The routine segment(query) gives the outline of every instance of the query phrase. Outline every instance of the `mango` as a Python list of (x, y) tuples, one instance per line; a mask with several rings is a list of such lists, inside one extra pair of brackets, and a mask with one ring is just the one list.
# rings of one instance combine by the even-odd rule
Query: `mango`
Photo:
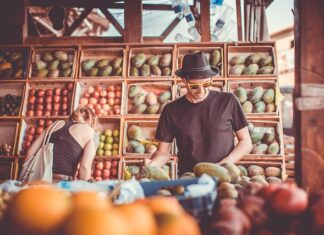
[(66, 62), (62, 62), (60, 63), (60, 67), (64, 70), (72, 67), (73, 63), (68, 61)]
[(9, 69), (12, 69), (12, 64), (8, 62), (3, 62), (5, 63), (0, 64), (0, 69), (1, 71)]
[(217, 49), (213, 50), (210, 54), (210, 57), (209, 62), (211, 66), (216, 66), (214, 67), (218, 66), (219, 62), (220, 64), (221, 58), (221, 54), (219, 50)]
[(163, 169), (156, 166), (145, 166), (141, 169), (143, 169), (143, 176), (146, 178), (153, 180), (170, 180), (170, 177)]
[(253, 104), (249, 101), (247, 101), (243, 103), (242, 108), (243, 112), (246, 113), (252, 113), (253, 111)]
[(276, 142), (272, 142), (274, 143), (270, 144), (266, 152), (268, 153), (266, 154), (278, 154), (280, 149), (279, 144)]
[(276, 110), (275, 104), (273, 103), (269, 103), (271, 104), (267, 104), (265, 110), (265, 112), (270, 113), (271, 112), (275, 112)]
[(131, 113), (136, 114), (142, 114), (146, 111), (147, 107), (147, 105), (145, 104), (141, 104), (137, 106), (134, 106), (131, 111)]
[(96, 60), (95, 66), (99, 68), (103, 68), (108, 66), (110, 62), (108, 59), (101, 59), (97, 61)]
[(95, 65), (97, 61), (94, 59), (88, 59), (84, 60), (81, 64), (81, 67), (83, 71), (88, 71), (95, 66)]
[(117, 57), (110, 63), (114, 70), (115, 69), (116, 69), (122, 66), (123, 58), (121, 57)]
[(240, 177), (240, 172), (241, 174), (240, 170), (235, 164), (231, 163), (227, 163), (222, 166), (225, 167), (228, 171), (231, 177), (231, 183), (234, 184), (239, 182), (241, 178)]
[(134, 67), (131, 67), (130, 70), (130, 76), (139, 76), (139, 72), (138, 68)]
[(158, 66), (154, 65), (152, 65), (151, 68), (152, 75), (161, 76), (162, 72), (160, 68)]
[(220, 184), (217, 189), (217, 198), (221, 200), (222, 199), (228, 198), (235, 199), (238, 197), (238, 192), (235, 188), (235, 186), (227, 182), (224, 182)]
[(56, 69), (57, 70), (53, 70), (49, 72), (47, 76), (50, 77), (55, 78), (59, 77), (59, 75), (60, 71)]
[(248, 176), (248, 174), (247, 170), (244, 166), (240, 165), (237, 166), (240, 171), (240, 176)]
[(160, 105), (159, 104), (156, 104), (148, 106), (147, 111), (146, 109), (146, 113), (151, 114), (157, 114), (159, 110)]
[(257, 102), (254, 106), (253, 113), (264, 113), (265, 111), (265, 103), (262, 101)]
[(50, 62), (54, 60), (54, 58), (51, 52), (44, 52), (41, 56), (42, 60), (46, 62)]
[(272, 66), (263, 66), (265, 67), (261, 67), (257, 72), (257, 74), (272, 74), (274, 70), (274, 67)]
[(281, 178), (271, 176), (269, 177), (267, 177), (266, 180), (269, 184), (280, 184), (284, 182), (280, 179)]
[(49, 63), (48, 67), (47, 67), (49, 71), (57, 70), (60, 62), (59, 60), (53, 60), (53, 61)]
[(22, 68), (21, 68), (17, 69), (17, 70), (14, 74), (13, 76), (16, 78), (23, 77), (24, 71)]
[(254, 176), (253, 175), (250, 179), (250, 180), (252, 183), (255, 182), (261, 183), (262, 185), (267, 186), (268, 184), (269, 183), (265, 180), (264, 176), (258, 175)]
[(269, 89), (264, 92), (262, 100), (263, 100), (265, 104), (268, 104), (273, 103), (275, 97), (275, 93), (274, 89)]
[(140, 53), (138, 54), (137, 54), (133, 57), (131, 59), (131, 63), (134, 67), (139, 68), (145, 63), (146, 59), (146, 55), (144, 53)]
[(68, 54), (65, 52), (61, 51), (58, 51), (54, 52), (54, 58), (58, 59), (60, 61), (67, 61), (68, 59)]
[(13, 62), (21, 58), (22, 58), (22, 53), (20, 52), (16, 52), (14, 51), (10, 53), (9, 56), (9, 57), (11, 60)]
[(238, 98), (239, 102), (243, 104), (247, 99), (248, 97), (247, 98), (247, 93), (246, 89), (242, 87), (238, 87), (234, 92), (235, 96)]
[(145, 101), (147, 105), (153, 105), (157, 104), (157, 97), (153, 92), (149, 92), (146, 97), (146, 100)]
[(136, 153), (143, 154), (145, 151), (144, 145), (137, 141), (129, 141), (127, 147), (126, 146), (126, 151), (130, 153)]
[(247, 57), (245, 64), (246, 62), (246, 65), (254, 64), (258, 64), (262, 57), (263, 56), (259, 53), (255, 53), (250, 55)]
[(265, 176), (268, 177), (280, 177), (281, 173), (281, 169), (277, 167), (270, 167), (272, 166), (268, 167), (265, 170)]
[(250, 134), (251, 140), (253, 144), (259, 142), (263, 139), (265, 131), (265, 129), (261, 127), (255, 127), (249, 132)]
[(127, 130), (127, 136), (129, 140), (139, 140), (143, 139), (143, 134), (142, 130), (139, 126), (135, 125), (130, 125)]
[(232, 66), (229, 71), (229, 74), (232, 75), (240, 75), (242, 74), (245, 67), (243, 64), (238, 64), (233, 66)]
[(204, 173), (218, 178), (219, 182), (230, 182), (231, 180), (231, 176), (227, 169), (219, 165), (214, 163), (204, 162), (200, 162), (195, 165), (193, 169), (194, 172), (196, 177), (200, 177)]
[(155, 152), (156, 152), (157, 148), (157, 146), (153, 144), (146, 144), (145, 147), (145, 153), (151, 153), (151, 154)]
[(262, 57), (259, 62), (260, 67), (262, 67), (266, 66), (271, 65), (273, 59), (271, 55), (266, 55)]
[(165, 54), (160, 58), (159, 65), (163, 67), (167, 67), (171, 65), (172, 57), (171, 53), (167, 53)]
[(149, 65), (148, 64), (144, 64), (140, 69), (140, 72), (141, 76), (150, 76), (151, 74), (151, 69)]
[(112, 67), (109, 65), (108, 65), (104, 67), (96, 67), (99, 68), (100, 68), (98, 76), (99, 75), (100, 76), (110, 76), (112, 72)]
[(127, 170), (132, 174), (130, 175), (135, 175), (140, 174), (140, 169), (142, 169), (138, 166), (134, 165), (130, 166), (126, 166)]
[(123, 68), (121, 67), (117, 67), (119, 68), (113, 69), (113, 74), (112, 72), (113, 76), (121, 76), (122, 74)]
[(159, 98), (158, 98), (160, 103), (164, 103), (171, 99), (171, 92), (169, 91), (164, 91), (166, 92), (162, 92), (159, 96)]
[(168, 67), (163, 67), (162, 70), (162, 76), (170, 76), (171, 74), (171, 69)]
[(72, 74), (72, 68), (69, 68), (62, 71), (62, 76), (65, 77), (70, 77)]
[(128, 93), (128, 95), (131, 99), (132, 98), (139, 94), (139, 92), (140, 94), (142, 90), (141, 86), (137, 85), (134, 85), (130, 86)]
[[(47, 67), (47, 63), (41, 60), (37, 60), (39, 61), (34, 62), (34, 69), (37, 70), (41, 70), (46, 68)], [(0, 69), (1, 71), (1, 67)]]
[(244, 68), (243, 73), (243, 75), (253, 75), (257, 74), (257, 72), (259, 68), (260, 67), (256, 64), (252, 64), (248, 65), (248, 66)]
[(264, 90), (262, 86), (258, 86), (256, 87), (251, 91), (249, 95), (249, 99), (252, 103), (256, 104), (257, 102), (261, 101), (261, 98), (262, 100)]
[(49, 71), (45, 68), (43, 69), (41, 69), (36, 72), (36, 77), (46, 77), (48, 75)]
[(269, 146), (263, 143), (255, 143), (257, 144), (253, 144), (253, 148), (252, 149), (251, 154), (265, 154), (267, 151), (268, 147)]
[(230, 60), (229, 62), (231, 66), (233, 66), (243, 64), (245, 63), (246, 57), (242, 55), (236, 55), (238, 56), (233, 56)]
[(254, 177), (252, 176), (260, 175), (264, 176), (265, 172), (264, 174), (264, 169), (262, 167), (255, 165), (250, 165), (248, 168), (248, 173), (249, 177)]
[(87, 75), (91, 77), (93, 77), (97, 76), (99, 72), (99, 68), (95, 67), (93, 67), (87, 71)]
[(146, 98), (146, 94), (144, 93), (139, 93), (141, 94), (136, 95), (133, 100), (133, 102), (136, 106), (140, 106), (139, 105), (144, 103)]
[(262, 139), (262, 142), (269, 145), (275, 140), (275, 129), (271, 127), (272, 128), (267, 128)]
[(153, 55), (149, 57), (147, 61), (147, 64), (151, 66), (158, 66), (159, 64), (159, 56), (155, 55)]

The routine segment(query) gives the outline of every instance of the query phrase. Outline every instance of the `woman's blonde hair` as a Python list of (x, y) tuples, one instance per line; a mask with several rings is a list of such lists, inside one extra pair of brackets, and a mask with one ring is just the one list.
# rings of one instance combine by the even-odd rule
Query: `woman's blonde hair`
[(98, 132), (100, 132), (101, 128), (100, 124), (99, 123), (97, 115), (94, 112), (91, 108), (83, 106), (84, 107), (79, 107), (75, 110), (73, 112), (71, 116), (70, 115), (71, 120), (76, 122), (80, 122), (81, 120), (88, 121), (90, 120), (90, 124), (93, 129)]

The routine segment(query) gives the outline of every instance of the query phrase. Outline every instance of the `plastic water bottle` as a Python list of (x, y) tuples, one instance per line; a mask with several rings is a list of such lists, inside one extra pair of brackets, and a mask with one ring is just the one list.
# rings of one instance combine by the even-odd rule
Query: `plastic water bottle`
[(198, 32), (196, 28), (197, 27), (192, 26), (188, 28), (188, 32), (191, 37), (192, 37), (192, 41), (196, 42), (200, 42), (201, 40), (201, 36)]
[(223, 28), (225, 24), (229, 19), (233, 13), (234, 11), (234, 9), (228, 5), (224, 4), (222, 7), (223, 12), (222, 13), (219, 18), (216, 22), (214, 26), (213, 32), (215, 33)]
[(185, 17), (187, 21), (190, 26), (195, 26), (196, 21), (195, 20), (193, 13), (191, 12), (189, 4), (185, 3), (183, 5), (183, 9), (184, 17)]
[(182, 35), (183, 34), (177, 33), (175, 36), (175, 41), (180, 42), (189, 42), (192, 40), (190, 38)]
[(215, 35), (217, 39), (217, 41), (226, 41), (226, 39), (229, 35), (231, 31), (235, 26), (235, 24), (233, 20), (230, 20), (225, 26), (215, 33)]
[(183, 13), (183, 4), (181, 0), (172, 0), (172, 8), (174, 11), (176, 15), (179, 19), (182, 19), (184, 14)]

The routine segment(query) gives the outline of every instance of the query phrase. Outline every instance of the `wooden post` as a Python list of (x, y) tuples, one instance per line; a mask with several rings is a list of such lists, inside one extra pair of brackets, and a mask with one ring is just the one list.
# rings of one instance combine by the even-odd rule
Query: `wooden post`
[(208, 0), (202, 0), (200, 3), (200, 15), (201, 23), (200, 21), (201, 31), (201, 41), (204, 42), (209, 42), (211, 41), (210, 22), (210, 1)]
[(143, 41), (142, 36), (142, 1), (140, 0), (125, 0), (125, 9), (124, 7), (125, 22), (124, 41), (127, 42), (135, 42), (140, 43)]
[(324, 61), (324, 43), (323, 45), (324, 36), (322, 32), (324, 31), (324, 15), (322, 11), (324, 4), (323, 0), (295, 0), (295, 39), (296, 43), (295, 52), (295, 65), (296, 63), (295, 78), (296, 82), (295, 89), (295, 115), (296, 140), (295, 144), (296, 168), (296, 179), (299, 184), (308, 191), (313, 192), (318, 192), (324, 189), (324, 182), (323, 178), (324, 168), (324, 110), (321, 102), (324, 102), (324, 69), (323, 65)]
[(241, 0), (236, 0), (236, 9), (237, 23), (237, 27), (238, 41), (243, 41), (242, 34), (242, 24), (241, 7)]

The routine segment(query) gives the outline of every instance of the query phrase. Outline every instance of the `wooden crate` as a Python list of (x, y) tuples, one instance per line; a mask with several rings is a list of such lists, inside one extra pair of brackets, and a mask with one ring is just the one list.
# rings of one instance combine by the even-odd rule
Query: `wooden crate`
[[(145, 165), (145, 158), (139, 156), (135, 156), (133, 157), (125, 157), (124, 160), (122, 170), (122, 174), (121, 179), (124, 179), (124, 171), (126, 166), (137, 166), (141, 168), (142, 167)], [(170, 179), (173, 180), (177, 178), (177, 161), (172, 157), (170, 157), (166, 164), (169, 167), (170, 171)]]
[[(29, 70), (28, 77), (31, 79), (49, 81), (56, 80), (54, 81), (61, 80), (73, 80), (76, 76), (76, 72), (78, 68), (77, 61), (78, 56), (77, 53), (78, 53), (77, 48), (72, 47), (74, 46), (71, 46), (67, 47), (46, 47), (32, 48), (31, 57), (31, 61), (29, 64)], [(48, 76), (50, 75), (40, 77), (36, 76), (34, 72), (34, 63), (37, 61), (42, 59), (42, 53), (48, 52), (53, 53), (57, 51), (62, 51), (68, 54), (68, 62), (72, 63), (71, 72), (70, 76), (65, 76), (60, 73), (58, 77)]]
[[(174, 87), (174, 93), (177, 99), (181, 97), (187, 93), (187, 90), (184, 83), (182, 82), (177, 82), (177, 83)], [(219, 91), (225, 91), (225, 85), (224, 81), (213, 81), (212, 86), (211, 84), (210, 90)]]
[(0, 113), (0, 117), (5, 117), (12, 118), (21, 116), (23, 104), (25, 93), (25, 83), (16, 83), (8, 82), (8, 83), (0, 85), (0, 97), (3, 97), (8, 94), (17, 96), (21, 96), (21, 102), (19, 106), (19, 108), (18, 115), (14, 116), (1, 116), (1, 114)]
[[(66, 117), (70, 115), (72, 111), (72, 100), (74, 89), (74, 83), (70, 82), (62, 81), (55, 81), (49, 82), (51, 81), (44, 82), (40, 81), (38, 82), (34, 81), (32, 82), (26, 83), (25, 95), (24, 96), (23, 106), (21, 114), (24, 117), (29, 117), (31, 118), (36, 117), (41, 118), (52, 117), (50, 118), (57, 117)], [(62, 89), (66, 89), (66, 90), (68, 94), (64, 96), (67, 101), (67, 106), (66, 115), (62, 115), (59, 113), (58, 115), (54, 115), (53, 112), (47, 114), (46, 116), (45, 110), (46, 98), (47, 98), (45, 93), (43, 97), (44, 101), (43, 103), (44, 107), (42, 114), (43, 115), (36, 115), (36, 111), (34, 115), (35, 116), (31, 116), (27, 115), (29, 94), (30, 94), (30, 90), (52, 90), (56, 88)], [(59, 107), (60, 109), (63, 103), (63, 94), (62, 96), (61, 94), (59, 103), (60, 103)], [(52, 102), (53, 106), (54, 105), (54, 99)], [(54, 106), (51, 110), (54, 111)], [(36, 103), (33, 104), (36, 106)], [(53, 96), (54, 98), (54, 93)]]
[(215, 79), (224, 77), (224, 44), (217, 44), (214, 46), (206, 46), (202, 44), (203, 45), (197, 46), (178, 46), (176, 56), (177, 60), (176, 61), (176, 70), (182, 67), (182, 61), (185, 54), (192, 53), (198, 51), (200, 51), (206, 53), (211, 53), (214, 49), (220, 50), (221, 56), (221, 61), (217, 67), (219, 70), (220, 74), (212, 79)]
[[(118, 78), (122, 79), (127, 76), (126, 75), (126, 70), (127, 64), (126, 55), (127, 57), (126, 51), (127, 50), (122, 47), (97, 47), (93, 48), (85, 48), (81, 50), (80, 62), (79, 71), (79, 78), (94, 79), (103, 78), (107, 79), (114, 78)], [(93, 77), (89, 76), (85, 73), (82, 70), (82, 62), (86, 60), (87, 59), (94, 59), (98, 60), (105, 59), (111, 61), (117, 57), (122, 57), (122, 74), (117, 76), (113, 75), (105, 76), (97, 76)]]
[[(115, 157), (116, 156), (112, 157), (102, 158), (97, 158), (93, 161), (92, 166), (92, 175), (93, 177), (96, 169), (96, 164), (99, 162), (103, 162), (103, 163), (107, 162), (111, 162), (113, 164), (114, 160), (116, 162), (117, 160), (117, 169), (116, 176), (113, 176), (116, 174), (110, 175), (109, 179), (121, 179), (123, 178), (122, 174), (122, 170), (124, 163), (123, 159), (119, 157)], [(112, 173), (111, 171), (112, 167), (110, 170), (110, 173)], [(105, 169), (104, 167), (103, 171)], [(107, 179), (102, 179), (105, 180)], [(101, 177), (103, 176), (99, 176)]]
[[(234, 78), (234, 77), (238, 78), (249, 79), (253, 78), (258, 79), (263, 78), (276, 77), (278, 73), (277, 72), (277, 60), (275, 50), (276, 49), (272, 46), (260, 45), (254, 45), (250, 44), (252, 45), (228, 46), (227, 49), (227, 59), (228, 57), (227, 66), (227, 74), (229, 78)], [(247, 57), (254, 53), (259, 53), (262, 55), (271, 55), (273, 59), (272, 63), (274, 67), (273, 73), (271, 74), (266, 74), (246, 75), (234, 75), (229, 73), (231, 66), (229, 62), (233, 56), (242, 55)]]
[[(156, 46), (144, 47), (133, 47), (129, 49), (128, 61), (127, 76), (128, 78), (133, 79), (150, 79), (150, 78), (154, 80), (157, 79), (171, 79), (174, 75), (174, 59), (173, 46), (159, 46), (159, 47), (155, 45)], [(155, 75), (145, 76), (131, 76), (130, 74), (130, 70), (132, 66), (131, 63), (132, 58), (139, 53), (145, 53), (147, 60), (150, 56), (155, 55), (161, 55), (161, 56), (167, 53), (171, 53), (171, 65), (169, 66), (171, 69), (171, 74), (168, 76), (159, 76)]]
[[(17, 141), (19, 134), (19, 129), (20, 119), (0, 119), (0, 128), (1, 132), (0, 139), (0, 145), (5, 144), (5, 143), (10, 145), (12, 148), (12, 152), (9, 154), (13, 155), (16, 155), (17, 151)], [(1, 155), (0, 157), (1, 159)]]
[(17, 177), (15, 176), (16, 160), (13, 158), (1, 158), (0, 156), (0, 184), (2, 181), (9, 180), (13, 180)]
[[(30, 52), (29, 47), (21, 46), (1, 46), (0, 49), (0, 66), (9, 67), (4, 65), (5, 62), (9, 62), (11, 65), (11, 70), (12, 72), (8, 74), (8, 71), (4, 72), (5, 70), (0, 69), (0, 81), (8, 81), (21, 80), (26, 79), (27, 72), (29, 59)], [(20, 59), (14, 59), (9, 55), (14, 52), (20, 52), (22, 55)], [(22, 70), (19, 69), (21, 68)]]
[(274, 80), (259, 81), (255, 81), (251, 80), (252, 81), (228, 81), (228, 92), (230, 92), (234, 94), (235, 90), (239, 87), (245, 88), (248, 94), (255, 88), (255, 87), (260, 86), (264, 88), (265, 89), (271, 89), (271, 88), (275, 90), (275, 97), (274, 101), (275, 105), (275, 110), (274, 112), (254, 113), (245, 113), (245, 115), (249, 117), (250, 116), (260, 117), (260, 116), (279, 115), (279, 109), (280, 99), (279, 97), (280, 93), (278, 81)]
[[(77, 109), (80, 104), (81, 104), (82, 100), (81, 97), (87, 95), (84, 93), (89, 93), (88, 91), (93, 88), (96, 89), (96, 87), (100, 87), (107, 91), (109, 88), (109, 86), (121, 86), (121, 98), (118, 98), (120, 103), (120, 104), (116, 105), (114, 104), (109, 106), (109, 110), (113, 110), (116, 108), (120, 109), (119, 110), (119, 114), (116, 114), (116, 112), (112, 113), (108, 111), (107, 114), (101, 108), (88, 105), (86, 106), (93, 108), (98, 116), (99, 117), (116, 117), (120, 118), (123, 114), (124, 96), (125, 96), (124, 87), (125, 86), (124, 82), (115, 80), (113, 81), (101, 81), (87, 80), (83, 80), (85, 81), (81, 81), (77, 82), (76, 86), (74, 99), (73, 104), (73, 110)], [(96, 98), (96, 102), (100, 102), (100, 98)], [(117, 98), (113, 98), (113, 102), (115, 103)], [(101, 110), (103, 111), (98, 111)]]
[[(129, 83), (126, 90), (124, 98), (125, 98), (124, 114), (130, 116), (137, 116), (135, 117), (141, 116), (145, 116), (158, 117), (160, 113), (154, 114), (149, 114), (145, 112), (141, 114), (137, 114), (131, 113), (131, 110), (134, 105), (133, 100), (129, 97), (128, 93), (131, 86), (139, 86), (147, 92), (151, 92), (155, 94), (158, 98), (160, 94), (161, 94), (166, 91), (169, 91), (171, 94), (171, 99), (169, 100), (174, 100), (174, 95), (173, 91), (172, 84), (171, 82), (143, 82), (139, 83)], [(158, 101), (159, 106), (164, 105)]]
[[(99, 121), (101, 128), (101, 135), (103, 135), (104, 136), (99, 138), (102, 143), (102, 139), (105, 137), (104, 134), (107, 129), (109, 129), (113, 131), (117, 129), (119, 133), (118, 137), (114, 137), (118, 139), (118, 149), (116, 154), (112, 153), (111, 155), (103, 153), (103, 155), (99, 154), (98, 149), (97, 150), (97, 159), (103, 158), (105, 157), (120, 156), (122, 151), (122, 139), (123, 134), (122, 130), (121, 119), (117, 118), (113, 119), (109, 119), (101, 118)], [(107, 138), (105, 138), (104, 142), (107, 143)], [(115, 144), (115, 139), (113, 143)]]

